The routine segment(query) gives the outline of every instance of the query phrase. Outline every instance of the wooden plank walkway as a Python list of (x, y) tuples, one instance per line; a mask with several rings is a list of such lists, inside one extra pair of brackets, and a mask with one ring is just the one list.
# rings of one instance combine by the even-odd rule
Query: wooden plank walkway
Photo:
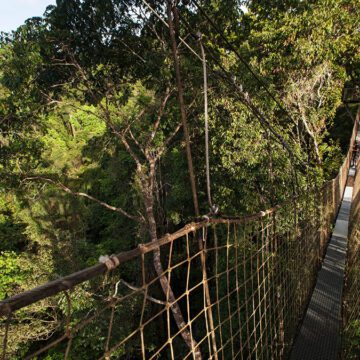
[[(347, 246), (348, 228), (353, 188), (349, 183), (345, 190), (341, 206), (336, 221), (334, 230), (327, 249), (325, 258), (321, 269), (318, 274), (317, 282), (314, 290), (303, 322), (299, 333), (296, 339), (291, 353), (290, 360), (334, 360), (338, 359), (340, 347), (341, 307)], [(351, 168), (349, 172), (349, 176), (354, 176), (355, 169)]]

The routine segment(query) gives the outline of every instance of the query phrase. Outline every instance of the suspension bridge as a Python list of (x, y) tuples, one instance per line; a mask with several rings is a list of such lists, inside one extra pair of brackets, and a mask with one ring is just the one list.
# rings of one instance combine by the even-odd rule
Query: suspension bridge
[[(15, 358), (11, 345), (18, 334), (19, 326), (28, 321), (29, 325), (56, 315), (57, 320), (47, 339), (41, 339), (24, 355), (25, 359), (44, 358), (55, 349), (62, 354), (64, 359), (77, 359), (72, 346), (85, 334), (100, 328), (99, 345), (101, 355), (89, 354), (89, 359), (131, 358), (148, 359), (286, 359), (337, 359), (341, 351), (341, 334), (349, 337), (354, 330), (351, 326), (359, 317), (359, 288), (360, 174), (358, 170), (360, 161), (354, 162), (353, 146), (360, 140), (359, 113), (356, 118), (347, 156), (336, 177), (319, 188), (312, 188), (282, 204), (253, 215), (240, 217), (212, 217), (189, 224), (172, 234), (168, 234), (156, 241), (140, 245), (133, 250), (106, 257), (96, 265), (0, 302), (2, 349), (2, 359)], [(153, 256), (160, 256), (163, 268), (161, 274), (153, 270)], [(182, 322), (179, 327), (174, 323), (173, 310), (181, 311)], [(91, 306), (81, 310), (81, 296), (91, 301)], [(158, 344), (148, 343), (149, 334), (158, 333)], [(130, 267), (138, 274), (129, 280), (127, 272)], [(164, 281), (168, 284), (166, 292), (160, 290)], [(19, 314), (30, 314), (25, 320)], [(345, 272), (345, 294), (343, 288)]]
[[(351, 342), (345, 349), (342, 340), (356, 338), (359, 326), (360, 301), (359, 265), (360, 232), (360, 160), (354, 156), (354, 146), (360, 139), (358, 128), (360, 116), (356, 117), (347, 155), (336, 177), (320, 187), (315, 183), (309, 184), (306, 192), (295, 195), (283, 203), (255, 214), (237, 217), (217, 216), (204, 217), (156, 240), (115, 255), (103, 256), (98, 264), (1, 301), (0, 312), (1, 359), (55, 359), (52, 354), (65, 359), (77, 359), (76, 349), (82, 346), (82, 339), (92, 336), (97, 343), (97, 353), (88, 353), (88, 359), (278, 359), (305, 360), (349, 358), (350, 353), (360, 358), (358, 341)], [(201, 43), (202, 57), (183, 38), (179, 37), (179, 41), (203, 64), (205, 85), (207, 69), (222, 78), (236, 93), (237, 98), (243, 103), (278, 143), (288, 150), (288, 145), (234, 78), (205, 45)], [(193, 1), (205, 19), (281, 110), (287, 116), (287, 112), (260, 78), (254, 72), (197, 2)], [(41, 334), (34, 339), (23, 354), (19, 355), (13, 345), (27, 327), (35, 327), (39, 325), (48, 326), (45, 337)], [(173, 32), (171, 21), (167, 22), (144, 0), (147, 9)], [(354, 91), (344, 91), (344, 101), (357, 102)], [(205, 60), (205, 50), (219, 70), (214, 71)], [(180, 18), (190, 34), (194, 32), (184, 19)], [(211, 204), (210, 189), (208, 195)]]

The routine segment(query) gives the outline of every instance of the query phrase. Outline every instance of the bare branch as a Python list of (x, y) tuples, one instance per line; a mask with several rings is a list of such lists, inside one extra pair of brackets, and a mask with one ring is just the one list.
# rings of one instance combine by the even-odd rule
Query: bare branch
[(130, 214), (121, 208), (110, 205), (86, 193), (82, 192), (76, 192), (72, 190), (63, 184), (59, 182), (52, 180), (52, 179), (40, 176), (35, 176), (33, 177), (28, 177), (24, 179), (24, 181), (29, 180), (40, 180), (54, 185), (63, 190), (63, 191), (72, 195), (86, 198), (108, 209), (119, 213), (134, 221), (139, 221), (141, 220), (137, 217)]
[(182, 125), (182, 122), (180, 122), (174, 130), (167, 138), (164, 143), (164, 144), (161, 149), (157, 154), (155, 160), (157, 160), (162, 156), (165, 151), (167, 147), (178, 132), (180, 129)]
[(158, 115), (153, 127), (153, 131), (150, 134), (146, 144), (146, 147), (148, 147), (153, 140), (155, 136), (161, 121), (161, 119), (163, 115), (166, 104), (168, 100), (171, 95), (172, 91), (170, 91), (169, 86), (166, 90), (165, 95), (158, 112)]
[[(126, 282), (125, 280), (121, 279), (118, 281), (123, 284), (130, 289), (137, 292), (143, 292), (145, 291), (141, 288), (136, 287)], [(146, 298), (151, 301), (158, 304), (162, 305), (166, 305), (167, 303), (166, 301), (162, 301), (152, 297), (150, 295), (146, 295)]]
[(132, 149), (129, 144), (124, 134), (117, 130), (112, 122), (107, 122), (108, 125), (111, 129), (113, 133), (114, 134), (118, 137), (124, 146), (126, 150), (130, 155), (133, 159), (137, 165), (138, 168), (142, 166), (138, 157)]
[(140, 144), (133, 134), (134, 133), (130, 130), (132, 129), (129, 129), (129, 133), (131, 138), (135, 144), (140, 150), (145, 156), (145, 152)]
[(320, 155), (318, 143), (314, 132), (311, 130), (306, 118), (306, 115), (298, 103), (298, 107), (300, 112), (300, 117), (305, 128), (307, 132), (313, 141), (316, 155), (318, 163), (321, 164), (321, 157)]
[(122, 44), (124, 46), (134, 55), (140, 59), (143, 63), (146, 63), (145, 59), (142, 57), (129, 46), (128, 45), (128, 44), (120, 39), (118, 39)]

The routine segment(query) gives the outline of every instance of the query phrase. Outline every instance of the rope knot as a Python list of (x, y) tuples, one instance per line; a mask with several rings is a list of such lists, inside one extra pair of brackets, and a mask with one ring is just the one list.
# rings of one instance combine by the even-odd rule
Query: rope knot
[(193, 33), (194, 38), (196, 39), (194, 40), (201, 41), (202, 37), (202, 35), (200, 31), (197, 31), (194, 35)]
[(219, 211), (219, 207), (217, 205), (213, 204), (210, 208), (210, 214), (213, 215), (217, 215)]
[(105, 255), (101, 255), (99, 258), (99, 262), (105, 264), (105, 267), (106, 265), (108, 271), (112, 270), (119, 266), (120, 262), (116, 255), (112, 254), (111, 256)]

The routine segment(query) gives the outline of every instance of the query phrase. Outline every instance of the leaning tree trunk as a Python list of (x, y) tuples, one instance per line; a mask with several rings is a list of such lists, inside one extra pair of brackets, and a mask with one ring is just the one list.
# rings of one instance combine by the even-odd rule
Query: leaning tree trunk
[[(173, 303), (171, 310), (176, 324), (179, 330), (185, 327), (186, 324), (179, 305), (176, 301), (176, 298), (169, 282), (167, 278), (164, 274), (161, 259), (160, 249), (158, 248), (153, 251), (153, 262), (156, 273), (159, 278), (160, 283), (168, 303)], [(155, 163), (150, 161), (150, 177), (147, 183), (145, 179), (142, 181), (144, 202), (151, 240), (153, 242), (157, 241), (157, 227), (154, 212), (154, 208), (153, 185), (155, 173)], [(190, 350), (194, 352), (194, 358), (198, 360), (202, 359), (201, 351), (197, 343), (192, 336), (192, 335), (187, 327), (181, 333), (182, 338)]]

